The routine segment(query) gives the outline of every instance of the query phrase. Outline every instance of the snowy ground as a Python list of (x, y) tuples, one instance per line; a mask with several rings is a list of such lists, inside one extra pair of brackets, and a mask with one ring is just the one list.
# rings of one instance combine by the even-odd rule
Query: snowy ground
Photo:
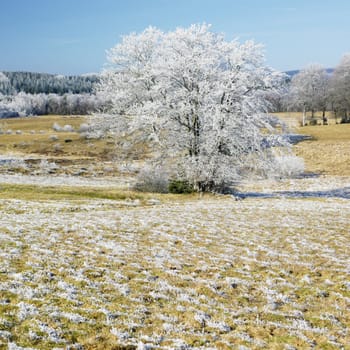
[[(185, 349), (189, 348), (212, 349), (346, 349), (350, 342), (350, 259), (350, 178), (337, 177), (314, 178), (243, 185), (236, 197), (226, 196), (154, 201), (148, 204), (101, 200), (57, 201), (26, 201), (15, 199), (0, 199), (0, 348), (65, 349), (95, 348), (108, 349), (130, 345), (128, 349)], [(28, 184), (32, 180), (28, 177), (22, 177)], [(8, 178), (1, 177), (0, 182), (8, 182)]]
[(121, 189), (129, 188), (133, 181), (131, 178), (125, 177), (85, 177), (77, 176), (57, 175), (53, 176), (43, 175), (35, 175), (13, 174), (0, 174), (0, 187), (1, 183), (12, 184), (34, 185), (47, 186), (68, 186), (91, 187), (104, 187), (123, 188)]

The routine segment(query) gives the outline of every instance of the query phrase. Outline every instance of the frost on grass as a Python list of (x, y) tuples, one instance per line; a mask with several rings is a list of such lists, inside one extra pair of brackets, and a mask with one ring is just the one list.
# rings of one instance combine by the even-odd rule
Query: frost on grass
[[(264, 198), (257, 197), (235, 202), (230, 196), (221, 196), (168, 202), (158, 206), (122, 206), (112, 201), (99, 200), (79, 201), (40, 201), (0, 200), (0, 342), (13, 349), (32, 348), (60, 348), (101, 344), (108, 348), (115, 344), (146, 348), (183, 349), (191, 348), (214, 349), (245, 348), (250, 349), (271, 348), (277, 345), (284, 348), (307, 349), (311, 347), (342, 349), (350, 342), (348, 330), (350, 322), (349, 241), (350, 203), (347, 199), (336, 197), (296, 198), (280, 197)], [(301, 190), (322, 189), (321, 183), (307, 179), (295, 183)], [(280, 182), (273, 188), (265, 187), (266, 191), (279, 191), (283, 188)]]

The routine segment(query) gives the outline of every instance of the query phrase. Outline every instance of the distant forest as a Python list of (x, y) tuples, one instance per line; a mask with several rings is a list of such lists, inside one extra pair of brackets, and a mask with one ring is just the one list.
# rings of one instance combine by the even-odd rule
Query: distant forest
[(68, 76), (48, 74), (44, 73), (22, 72), (0, 72), (0, 93), (7, 95), (13, 95), (20, 92), (31, 94), (39, 94), (41, 93), (48, 94), (52, 93), (62, 95), (67, 93), (78, 94), (89, 94), (93, 92), (93, 85), (99, 81), (98, 75)]
[(0, 72), (0, 119), (5, 118), (33, 115), (56, 114), (64, 115), (69, 114), (79, 115), (92, 113), (101, 110), (106, 102), (101, 96), (96, 96), (94, 89), (94, 85), (99, 82), (100, 78), (97, 74), (78, 76), (67, 76), (42, 73), (24, 72)]

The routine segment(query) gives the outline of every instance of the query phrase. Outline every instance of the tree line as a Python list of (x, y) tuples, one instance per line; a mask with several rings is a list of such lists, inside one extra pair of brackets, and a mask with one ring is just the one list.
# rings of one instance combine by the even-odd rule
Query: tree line
[(307, 112), (311, 113), (311, 121), (315, 121), (315, 112), (322, 111), (323, 120), (326, 121), (325, 116), (325, 111), (332, 111), (336, 119), (339, 118), (341, 123), (350, 123), (350, 54), (346, 54), (331, 74), (322, 65), (316, 64), (311, 64), (293, 76), (287, 84), (286, 92), (282, 97), (275, 105), (276, 109), (283, 110), (303, 111), (303, 125), (305, 122), (305, 116)]
[(104, 106), (104, 101), (94, 93), (94, 85), (99, 82), (99, 77), (97, 74), (84, 76), (67, 76), (27, 72), (0, 72), (0, 118), (4, 118), (33, 115), (58, 114), (62, 115), (71, 114), (79, 115), (86, 114), (100, 110)]
[(21, 92), (14, 95), (4, 95), (0, 94), (0, 118), (11, 118), (23, 116), (56, 114), (61, 115), (85, 115), (95, 111), (101, 110), (105, 104), (104, 100), (94, 94), (75, 94), (69, 93), (61, 95), (55, 94), (46, 94), (42, 93), (38, 94), (32, 94)]
[(96, 84), (99, 80), (98, 74), (69, 76), (30, 72), (0, 72), (0, 93), (7, 95), (13, 95), (20, 92), (31, 94), (39, 94), (41, 93), (48, 94), (52, 93), (60, 95), (70, 93), (77, 94), (92, 93), (94, 84)]

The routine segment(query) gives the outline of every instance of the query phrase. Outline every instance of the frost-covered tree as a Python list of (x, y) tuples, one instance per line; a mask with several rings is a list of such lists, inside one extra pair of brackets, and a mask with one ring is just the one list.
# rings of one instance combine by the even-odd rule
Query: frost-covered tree
[(305, 123), (305, 113), (310, 110), (312, 118), (314, 117), (314, 111), (323, 110), (323, 116), (325, 116), (325, 112), (327, 107), (329, 90), (329, 77), (324, 67), (317, 64), (311, 64), (293, 77), (291, 82), (290, 91), (287, 98), (289, 107), (295, 108), (303, 110), (303, 126)]
[(144, 137), (158, 145), (157, 153), (161, 162), (166, 165), (172, 175), (190, 182), (199, 190), (212, 190), (230, 183), (253, 171), (265, 174), (275, 168), (275, 151), (272, 145), (281, 145), (281, 137), (277, 135), (277, 129), (266, 113), (268, 105), (266, 94), (277, 93), (283, 77), (265, 65), (261, 46), (250, 41), (242, 44), (236, 41), (225, 41), (223, 36), (212, 32), (208, 25), (193, 25), (188, 28), (179, 28), (174, 31), (165, 33), (151, 27), (139, 34), (130, 34), (108, 52), (109, 67), (105, 70), (97, 92), (110, 102), (109, 114), (100, 116), (99, 124), (102, 128), (112, 130), (127, 140)]
[(9, 80), (3, 72), (0, 72), (0, 83), (6, 82), (10, 81)]
[(334, 111), (341, 112), (342, 122), (350, 122), (350, 59), (350, 53), (343, 56), (341, 61), (335, 69), (332, 76), (331, 83), (331, 97)]

